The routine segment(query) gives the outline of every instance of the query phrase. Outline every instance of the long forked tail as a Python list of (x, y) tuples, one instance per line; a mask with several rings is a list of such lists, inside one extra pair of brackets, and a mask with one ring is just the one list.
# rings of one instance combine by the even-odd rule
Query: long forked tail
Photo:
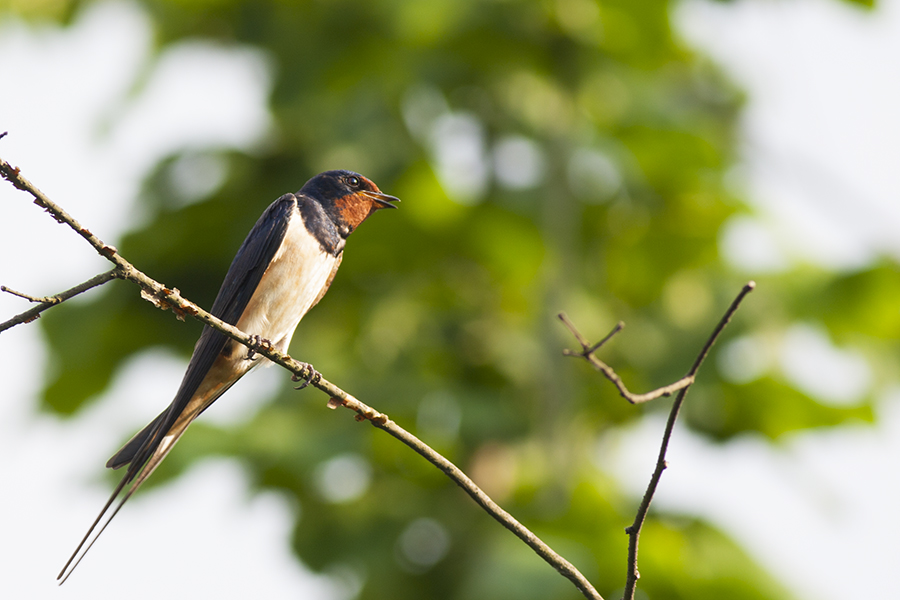
[[(158, 446), (149, 459), (144, 465), (132, 463), (89, 529), (56, 578), (61, 586), (66, 581), (109, 524), (128, 500), (151, 474), (171, 450), (174, 445), (184, 432), (191, 421), (187, 420), (177, 431), (170, 430), (168, 434), (163, 437)], [(133, 482), (124, 496), (106, 520), (103, 518), (122, 491), (133, 479)], [(97, 529), (102, 520), (102, 526)]]
[(116, 487), (108, 501), (100, 512), (83, 538), (58, 575), (59, 585), (64, 583), (78, 565), (100, 535), (105, 529), (135, 490), (133, 486), (104, 523), (95, 536), (90, 540), (91, 536), (106, 513), (129, 481), (130, 477), (127, 473)]

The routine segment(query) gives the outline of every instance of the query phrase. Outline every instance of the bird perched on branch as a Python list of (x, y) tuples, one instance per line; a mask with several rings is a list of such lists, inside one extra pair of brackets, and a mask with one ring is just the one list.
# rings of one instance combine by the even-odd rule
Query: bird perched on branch
[[(341, 262), (347, 237), (376, 210), (394, 207), (397, 198), (382, 193), (374, 183), (357, 173), (339, 170), (324, 172), (312, 178), (295, 194), (285, 194), (267, 208), (238, 250), (210, 311), (213, 315), (281, 351), (286, 352), (296, 327), (306, 312), (321, 300), (331, 284)], [(192, 421), (244, 375), (263, 360), (261, 356), (207, 325), (198, 340), (181, 384), (172, 403), (107, 462), (108, 468), (128, 467), (121, 481), (58, 576), (64, 582), (119, 510), (167, 455)], [(100, 522), (125, 487), (127, 492), (100, 528)], [(307, 371), (311, 379), (315, 373), (310, 365)]]

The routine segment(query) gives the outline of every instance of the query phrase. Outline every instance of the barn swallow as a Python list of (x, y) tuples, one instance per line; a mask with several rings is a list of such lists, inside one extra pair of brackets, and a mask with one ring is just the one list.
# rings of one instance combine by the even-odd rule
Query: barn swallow
[[(326, 293), (340, 265), (347, 237), (376, 210), (397, 207), (390, 203), (400, 200), (381, 192), (372, 181), (354, 172), (338, 170), (324, 172), (312, 178), (296, 193), (282, 195), (266, 209), (239, 249), (228, 271), (210, 312), (222, 320), (286, 353), (298, 322)], [(207, 325), (201, 333), (180, 386), (172, 402), (165, 410), (121, 448), (105, 465), (110, 468), (128, 467), (122, 479), (57, 578), (63, 583), (123, 506), (172, 449), (192, 421), (245, 374), (264, 360), (261, 356)], [(129, 489), (99, 529), (98, 524), (128, 484)]]

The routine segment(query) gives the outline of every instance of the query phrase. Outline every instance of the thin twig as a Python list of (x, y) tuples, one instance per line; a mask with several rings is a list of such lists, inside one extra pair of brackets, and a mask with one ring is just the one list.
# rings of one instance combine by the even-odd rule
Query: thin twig
[[(35, 199), (35, 203), (44, 208), (59, 222), (67, 224), (82, 236), (103, 256), (115, 264), (120, 277), (138, 284), (142, 289), (142, 296), (161, 309), (171, 308), (176, 316), (183, 319), (185, 314), (201, 321), (292, 372), (297, 379), (305, 379), (314, 374), (311, 366), (297, 361), (268, 344), (261, 343), (256, 336), (251, 336), (224, 322), (183, 297), (177, 289), (169, 288), (147, 276), (120, 255), (115, 248), (104, 243), (82, 226), (20, 174), (19, 170), (0, 159), (0, 174), (18, 188), (31, 194)], [(587, 579), (570, 563), (554, 551), (508, 513), (501, 508), (455, 465), (383, 414), (361, 402), (323, 377), (314, 377), (309, 384), (330, 395), (329, 407), (344, 406), (356, 412), (359, 420), (365, 419), (410, 447), (442, 471), (456, 483), (493, 517), (528, 545), (542, 558), (573, 583), (585, 597), (594, 600), (604, 600)]]
[[(634, 522), (625, 530), (629, 537), (628, 560), (628, 567), (624, 600), (633, 600), (636, 589), (637, 581), (640, 577), (637, 564), (640, 533), (662, 474), (666, 467), (666, 454), (676, 420), (689, 387), (685, 386), (677, 395), (669, 414), (655, 469), (639, 507)], [(750, 281), (742, 289), (730, 306), (707, 341), (694, 363), (688, 375), (691, 379), (695, 376), (716, 340), (739, 307), (744, 298), (756, 287), (755, 282)]]
[(564, 313), (559, 313), (558, 317), (567, 327), (582, 347), (582, 351), (563, 350), (563, 355), (582, 357), (603, 374), (615, 385), (622, 397), (632, 404), (641, 404), (662, 397), (666, 397), (678, 391), (689, 387), (694, 381), (694, 377), (689, 375), (671, 384), (643, 394), (635, 394), (629, 391), (622, 380), (612, 368), (595, 356), (593, 353), (624, 328), (624, 322), (619, 322), (613, 330), (598, 343), (591, 345)]
[(29, 300), (40, 304), (0, 324), (0, 333), (16, 325), (30, 322), (39, 317), (42, 312), (88, 290), (111, 281), (119, 276), (118, 269), (113, 269), (107, 272), (99, 274), (76, 286), (54, 296), (39, 298), (34, 298), (25, 294), (13, 291), (5, 286), (0, 286), (0, 290)]
[(35, 303), (49, 303), (56, 304), (52, 297), (35, 297), (25, 293), (14, 290), (4, 285), (0, 285), (0, 291), (29, 301)]
[(542, 558), (573, 583), (585, 597), (597, 600), (603, 599), (586, 578), (569, 562), (553, 550), (533, 533), (497, 504), (472, 481), (465, 473), (444, 457), (415, 436), (399, 426), (385, 415), (349, 396), (345, 399), (332, 399), (328, 406), (334, 408), (339, 404), (355, 411), (359, 414), (358, 419), (367, 419), (376, 427), (386, 432), (410, 447), (443, 472), (466, 492), (479, 505), (495, 519), (530, 547)]

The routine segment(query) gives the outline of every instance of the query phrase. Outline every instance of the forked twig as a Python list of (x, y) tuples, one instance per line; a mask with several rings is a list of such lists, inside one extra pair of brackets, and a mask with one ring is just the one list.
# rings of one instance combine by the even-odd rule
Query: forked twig
[(639, 575), (638, 566), (638, 549), (640, 533), (647, 516), (651, 502), (666, 466), (666, 455), (676, 420), (689, 388), (693, 383), (696, 375), (714, 343), (734, 315), (743, 300), (757, 285), (751, 280), (741, 290), (721, 319), (699, 354), (687, 375), (675, 383), (641, 395), (632, 394), (625, 387), (621, 380), (610, 367), (592, 354), (623, 327), (621, 321), (602, 341), (592, 345), (577, 331), (574, 325), (564, 314), (560, 313), (559, 317), (571, 332), (582, 347), (582, 352), (563, 351), (566, 355), (583, 357), (599, 370), (616, 385), (621, 395), (634, 404), (644, 402), (678, 392), (669, 414), (655, 468), (632, 524), (625, 529), (629, 537), (628, 564), (624, 600), (633, 600)]
[(582, 352), (577, 352), (570, 350), (564, 350), (563, 355), (582, 357), (605, 375), (617, 388), (621, 396), (632, 404), (639, 404), (670, 395), (691, 385), (694, 381), (693, 376), (689, 375), (671, 384), (643, 394), (634, 394), (627, 389), (622, 380), (614, 370), (595, 356), (593, 353), (624, 328), (624, 322), (619, 322), (610, 333), (599, 342), (592, 345), (584, 338), (571, 321), (564, 313), (559, 313), (558, 318), (563, 322), (582, 347)]
[[(666, 467), (666, 454), (677, 417), (689, 388), (685, 387), (677, 395), (669, 414), (658, 457), (656, 467), (643, 497), (634, 521), (625, 531), (629, 535), (628, 568), (624, 599), (633, 600), (639, 575), (637, 564), (638, 547), (640, 533), (661, 476)], [(696, 359), (688, 375), (694, 377), (707, 356), (711, 348), (721, 333), (727, 325), (743, 300), (757, 286), (753, 280), (744, 285), (744, 286), (721, 319)]]
[(75, 296), (119, 277), (119, 269), (113, 269), (104, 273), (99, 274), (84, 282), (54, 296), (37, 298), (10, 289), (5, 286), (0, 286), (0, 291), (2, 291), (40, 304), (0, 324), (0, 333), (19, 324), (28, 323), (39, 317), (42, 312)]

